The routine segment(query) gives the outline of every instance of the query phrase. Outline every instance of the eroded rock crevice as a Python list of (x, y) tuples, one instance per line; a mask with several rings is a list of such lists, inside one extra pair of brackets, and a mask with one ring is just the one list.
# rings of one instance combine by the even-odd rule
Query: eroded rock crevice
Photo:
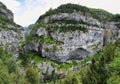
[(114, 22), (110, 22), (106, 24), (104, 31), (104, 36), (103, 40), (104, 38), (103, 45), (104, 46), (108, 44), (116, 41), (119, 37), (119, 31), (118, 33), (119, 29), (115, 26), (115, 23)]

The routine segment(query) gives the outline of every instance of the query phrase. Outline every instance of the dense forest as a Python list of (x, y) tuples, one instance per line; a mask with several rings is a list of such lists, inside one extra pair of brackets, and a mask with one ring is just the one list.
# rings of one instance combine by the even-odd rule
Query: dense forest
[[(48, 81), (47, 79), (41, 82), (48, 82), (51, 84), (88, 84), (119, 84), (120, 82), (120, 45), (120, 40), (119, 40), (114, 43), (115, 44), (110, 44), (105, 47), (102, 51), (93, 56), (81, 61), (81, 62), (77, 64), (78, 63), (68, 64), (61, 64), (54, 62), (53, 63), (53, 64), (57, 64), (58, 67), (61, 66), (61, 69), (65, 70), (70, 67), (77, 66), (79, 66), (78, 70), (74, 72), (74, 71), (69, 72), (69, 74), (64, 78), (60, 78), (60, 80), (54, 71), (50, 76), (47, 71), (45, 74), (49, 77)], [(19, 62), (21, 61), (11, 59), (12, 52), (11, 54), (8, 54), (5, 50), (1, 49), (0, 50), (0, 65), (1, 63), (0, 70), (0, 83), (3, 84), (38, 84), (40, 83), (39, 72), (42, 73), (36, 69), (35, 68), (34, 64), (31, 65), (29, 62), (31, 57), (35, 59), (36, 58), (32, 57), (38, 54), (27, 52), (23, 59), (20, 58), (22, 62), (21, 62), (22, 64), (23, 66), (17, 64), (17, 62)], [(22, 67), (25, 67), (25, 73), (23, 74), (21, 74), (22, 70)], [(38, 58), (41, 59), (41, 62), (44, 61), (50, 61), (46, 59), (43, 60), (43, 58)], [(36, 61), (40, 62), (40, 60), (37, 59)], [(71, 65), (73, 66), (70, 66)]]

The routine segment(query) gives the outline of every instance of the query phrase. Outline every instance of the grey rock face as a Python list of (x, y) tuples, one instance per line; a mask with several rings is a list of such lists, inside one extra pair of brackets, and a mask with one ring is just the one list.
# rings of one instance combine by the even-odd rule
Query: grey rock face
[(19, 47), (20, 37), (21, 37), (20, 34), (17, 33), (12, 30), (6, 31), (2, 31), (4, 30), (0, 31), (0, 46), (7, 50), (8, 51), (17, 51), (18, 45)]
[(45, 62), (37, 64), (37, 67), (40, 68), (43, 73), (46, 73), (48, 71), (49, 74), (51, 74), (54, 69), (57, 71), (57, 68), (56, 68), (51, 65), (52, 64), (48, 62)]
[(13, 21), (14, 17), (13, 19), (13, 13), (8, 9), (7, 8), (5, 5), (0, 2), (0, 16), (7, 19), (11, 21)]
[(119, 29), (114, 25), (117, 23), (111, 22), (110, 22), (105, 25), (104, 34), (105, 32), (104, 37), (104, 41), (103, 45), (105, 45), (109, 43), (114, 42), (119, 38)]
[(47, 31), (43, 28), (39, 28), (36, 32), (36, 33), (38, 36), (47, 37)]
[[(100, 51), (101, 49), (102, 51), (103, 46), (109, 43), (114, 42), (115, 42), (117, 38), (118, 40), (118, 33), (119, 35), (118, 28), (112, 23), (107, 23), (105, 27), (106, 28), (101, 28), (89, 26), (87, 29), (88, 29), (88, 32), (84, 33), (84, 32), (78, 30), (74, 31), (63, 32), (59, 32), (59, 30), (55, 31), (53, 31), (49, 33), (51, 37), (55, 40), (62, 42), (60, 45), (52, 44), (47, 44), (43, 43), (42, 46), (42, 50), (41, 50), (43, 58), (44, 57), (46, 57), (50, 59), (62, 62), (64, 62), (72, 60), (80, 60), (92, 55)], [(47, 36), (47, 30), (43, 29), (44, 28), (40, 28), (36, 31), (36, 35), (39, 36), (44, 36), (45, 39)], [(33, 45), (28, 45), (28, 50), (34, 50), (38, 52), (38, 44), (37, 44), (33, 42), (35, 44)]]
[(101, 26), (102, 24), (97, 20), (89, 16), (85, 16), (78, 13), (74, 13), (70, 14), (66, 13), (60, 13), (60, 14), (49, 16), (44, 19), (45, 24), (46, 23), (52, 21), (61, 21), (61, 20), (65, 21), (63, 20), (72, 21), (85, 22), (85, 23), (94, 25)]
[[(55, 40), (60, 41), (63, 43), (59, 45), (51, 44), (43, 44), (42, 47), (42, 56), (45, 57), (46, 57), (50, 59), (63, 62), (71, 60), (80, 60), (85, 58), (96, 53), (97, 51), (101, 50), (103, 46), (104, 30), (99, 28), (94, 28), (96, 27), (92, 28), (90, 26), (87, 33), (83, 33), (82, 31), (75, 30), (77, 31), (71, 32), (60, 32), (58, 31), (54, 32), (50, 32), (51, 37)], [(39, 44), (33, 43), (29, 45), (28, 44), (26, 48), (29, 50), (33, 50), (38, 51), (38, 45)], [(46, 33), (48, 31), (38, 31), (35, 33), (39, 36), (41, 36), (42, 35), (47, 36)], [(50, 51), (45, 50), (47, 49), (52, 49), (54, 48), (57, 50)], [(40, 29), (39, 29), (37, 30), (42, 30)]]
[(0, 2), (0, 47), (2, 47), (8, 51), (10, 52), (13, 51), (18, 51), (18, 47), (20, 43), (22, 40), (23, 34), (22, 36), (21, 29), (23, 28), (14, 23), (13, 18), (14, 20), (13, 13), (8, 9), (7, 8), (4, 4)]
[[(42, 21), (42, 23), (45, 23), (46, 27), (51, 28), (56, 28), (54, 32), (54, 30), (46, 30), (45, 28), (39, 27), (38, 30), (34, 31), (34, 35), (45, 38), (49, 36), (56, 41), (62, 42), (61, 43), (60, 45), (52, 44), (47, 44), (43, 43), (42, 46), (41, 53), (42, 51), (42, 56), (54, 60), (62, 62), (64, 62), (72, 60), (80, 60), (92, 55), (102, 50), (103, 46), (109, 43), (114, 42), (115, 42), (118, 37), (118, 30), (113, 22), (104, 24), (91, 16), (87, 15), (83, 15), (79, 13), (58, 13), (60, 14), (56, 14), (45, 17)], [(60, 28), (65, 28), (69, 27), (73, 27), (73, 29), (76, 31), (72, 31), (63, 32), (65, 31), (60, 31)], [(74, 27), (77, 27), (76, 26), (81, 28), (85, 28), (89, 31), (85, 33), (79, 30), (75, 30)], [(32, 51), (33, 50), (39, 46), (34, 46), (31, 47)], [(75, 21), (78, 24), (74, 24)], [(70, 23), (67, 22), (71, 21), (70, 22)], [(49, 31), (49, 35), (48, 33)], [(29, 44), (28, 46), (30, 46)]]
[(120, 29), (118, 32), (118, 38), (120, 38)]
[(27, 50), (36, 51), (38, 52), (38, 46), (40, 46), (36, 43), (32, 42), (28, 44), (25, 46), (26, 51)]
[(45, 56), (53, 60), (55, 60), (59, 61), (64, 62), (68, 60), (73, 60), (71, 59), (78, 60), (83, 59), (89, 56), (94, 54), (95, 52), (100, 50), (100, 48), (101, 50), (103, 45), (104, 31), (102, 29), (96, 28), (92, 28), (90, 29), (89, 29), (87, 33), (84, 33), (80, 31), (70, 32), (62, 33), (64, 32), (58, 33), (60, 32), (52, 32), (51, 34), (52, 38), (53, 38), (59, 41), (63, 42), (63, 44), (55, 46), (56, 47), (56, 51), (54, 52), (46, 52), (45, 49), (47, 48), (49, 49), (54, 47), (54, 45), (43, 45), (43, 56)]

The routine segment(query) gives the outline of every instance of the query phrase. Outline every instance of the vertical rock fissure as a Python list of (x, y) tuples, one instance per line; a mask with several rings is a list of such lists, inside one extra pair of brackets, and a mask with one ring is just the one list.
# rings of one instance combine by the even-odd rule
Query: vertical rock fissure
[(40, 43), (39, 42), (38, 51), (39, 56), (43, 57), (42, 56), (42, 44)]

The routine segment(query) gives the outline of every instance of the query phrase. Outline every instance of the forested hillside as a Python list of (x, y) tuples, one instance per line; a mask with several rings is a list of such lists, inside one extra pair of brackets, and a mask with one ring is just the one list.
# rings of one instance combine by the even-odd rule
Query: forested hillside
[(51, 9), (39, 17), (35, 24), (30, 25), (28, 28), (23, 28), (19, 25), (14, 22), (14, 15), (4, 4), (0, 2), (0, 84), (120, 84), (120, 14), (112, 14), (104, 10), (100, 9), (95, 9), (75, 4), (64, 4), (55, 9), (49, 8)]

